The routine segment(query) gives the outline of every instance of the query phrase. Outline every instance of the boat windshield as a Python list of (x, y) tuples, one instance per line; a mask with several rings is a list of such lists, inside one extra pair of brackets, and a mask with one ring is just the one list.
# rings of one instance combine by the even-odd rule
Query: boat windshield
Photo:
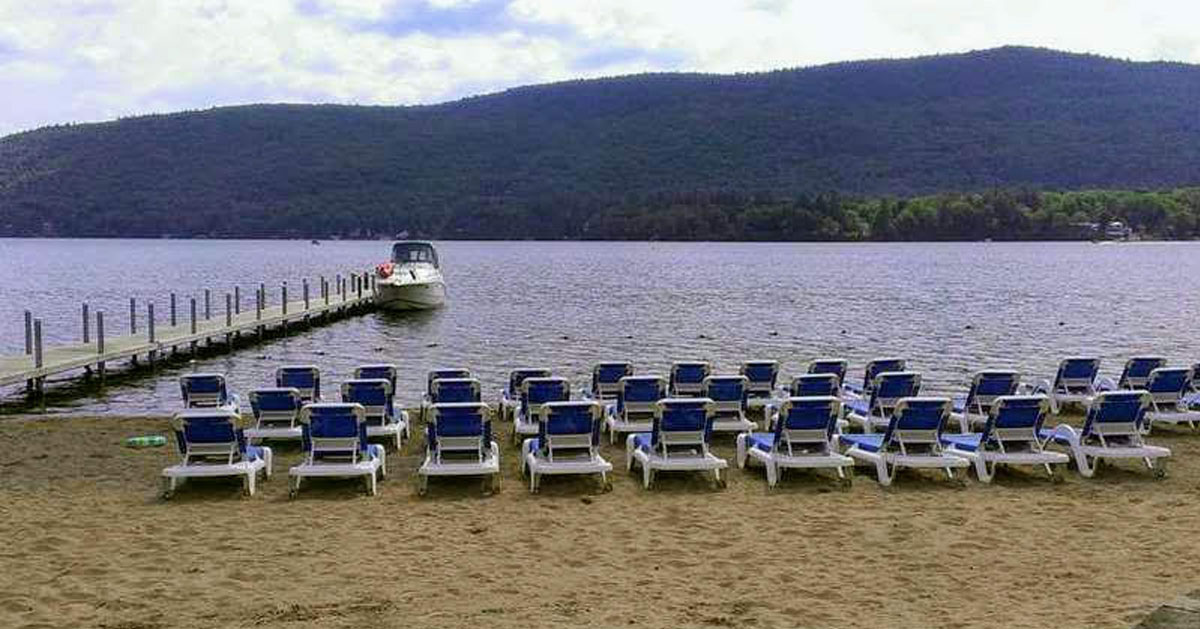
[(436, 252), (430, 244), (426, 243), (399, 242), (393, 246), (392, 261), (396, 264), (423, 262), (432, 264), (435, 268), (439, 266)]

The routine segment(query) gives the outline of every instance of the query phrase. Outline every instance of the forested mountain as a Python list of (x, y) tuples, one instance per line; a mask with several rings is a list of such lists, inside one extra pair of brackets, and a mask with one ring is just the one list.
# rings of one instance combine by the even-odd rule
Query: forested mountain
[[(1037, 191), (1095, 188), (1161, 189), (1200, 183), (1200, 66), (1172, 63), (1139, 63), (1039, 49), (1010, 47), (964, 54), (861, 62), (740, 75), (652, 74), (534, 86), (432, 106), (396, 107), (253, 105), (45, 128), (0, 138), (0, 235), (105, 235), (314, 236), (410, 233), (433, 237), (738, 238), (804, 239), (861, 238), (1051, 237), (1068, 233), (1071, 222), (1125, 218), (1134, 210), (1156, 218), (1146, 231), (1185, 238), (1196, 234), (1197, 194), (1193, 189), (1142, 195), (1045, 195)], [(909, 202), (889, 199), (936, 194)]]

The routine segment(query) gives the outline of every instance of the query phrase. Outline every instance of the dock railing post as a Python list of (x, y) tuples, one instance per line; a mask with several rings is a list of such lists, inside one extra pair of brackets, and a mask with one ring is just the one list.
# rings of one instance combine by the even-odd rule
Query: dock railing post
[(136, 303), (135, 298), (130, 297), (130, 318), (129, 316), (130, 333), (131, 335), (135, 335), (137, 331), (136, 324)]
[(30, 356), (33, 352), (33, 321), (32, 312), (28, 310), (24, 310), (25, 334), (25, 354)]
[(105, 339), (104, 316), (103, 311), (96, 311), (96, 318), (97, 348), (97, 353), (101, 358), (97, 363), (97, 368), (102, 384), (104, 380), (106, 372), (106, 363), (102, 358), (105, 352)]
[(235, 285), (233, 294), (234, 308), (234, 314), (240, 314), (240, 287)]
[(170, 295), (170, 324), (172, 328), (176, 327), (177, 323), (176, 295), (173, 291)]
[(190, 298), (190, 311), (191, 319), (190, 328), (191, 334), (196, 334), (197, 330), (197, 304), (196, 299), (194, 296)]
[(256, 320), (260, 321), (262, 318), (263, 303), (263, 299), (261, 291), (256, 291)]
[(156, 332), (155, 309), (154, 302), (150, 302), (147, 304), (148, 320), (147, 318), (149, 342), (154, 343), (156, 340)]
[(204, 291), (205, 320), (211, 320), (211, 290), (207, 288)]
[(233, 299), (231, 294), (227, 293), (225, 295), (226, 327), (232, 327), (233, 315), (232, 305)]
[(82, 342), (87, 345), (90, 341), (90, 324), (89, 307), (86, 302), (82, 304)]
[(261, 297), (261, 306), (264, 311), (267, 307), (268, 301), (264, 283), (260, 283), (259, 290)]
[(309, 288), (309, 283), (307, 278), (303, 278), (302, 282), (303, 290), (304, 307), (306, 311), (310, 309)]
[(42, 322), (42, 320), (38, 318), (34, 320), (33, 326), (34, 346), (34, 353), (35, 367), (39, 369), (43, 366)]
[(287, 281), (283, 281), (281, 289), (281, 304), (282, 314), (286, 315), (288, 308)]

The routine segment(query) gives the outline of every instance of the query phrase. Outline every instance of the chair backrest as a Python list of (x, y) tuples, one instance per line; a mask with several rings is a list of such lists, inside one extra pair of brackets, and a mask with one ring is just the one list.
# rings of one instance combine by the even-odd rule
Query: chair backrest
[(390, 419), (394, 413), (393, 402), (394, 396), (390, 381), (384, 379), (357, 379), (343, 382), (341, 386), (342, 402), (362, 405), (365, 410), (366, 417), (371, 420), (384, 419)]
[(990, 411), (982, 432), (984, 441), (1014, 441), (1033, 442), (1037, 441), (1038, 432), (1051, 408), (1049, 398), (1044, 395), (1005, 395), (994, 398)]
[(747, 393), (752, 397), (763, 397), (771, 395), (777, 383), (779, 368), (778, 362), (770, 360), (752, 360), (741, 363), (740, 374), (747, 378)]
[[(794, 396), (787, 399), (781, 404), (774, 428), (776, 449), (790, 452), (793, 446), (800, 444), (822, 443), (827, 445), (836, 429), (836, 423), (841, 413), (841, 400), (837, 397), (830, 394), (820, 396)], [(830, 377), (834, 374), (823, 374)]]
[(481, 384), (476, 378), (440, 378), (433, 381), (430, 390), (430, 402), (435, 403), (458, 403), (481, 402)]
[(471, 370), (459, 368), (441, 368), (432, 370), (427, 375), (427, 386), (425, 391), (427, 395), (431, 392), (433, 381), (437, 379), (464, 378), (472, 378)]
[(711, 374), (711, 365), (704, 361), (679, 361), (672, 364), (669, 383), (671, 395), (695, 395), (701, 393), (703, 380)]
[(883, 439), (885, 447), (903, 449), (908, 445), (921, 444), (937, 449), (940, 442), (940, 437), (952, 408), (951, 399), (942, 397), (905, 397), (898, 401), (893, 411)]
[(523, 368), (510, 371), (509, 375), (507, 392), (512, 399), (519, 397), (522, 387), (522, 383), (529, 378), (548, 378), (552, 376), (551, 370), (542, 368)]
[(181, 376), (179, 381), (185, 408), (209, 408), (222, 406), (228, 403), (230, 398), (224, 375), (215, 373), (193, 373)]
[(715, 415), (715, 406), (711, 399), (702, 398), (666, 398), (659, 400), (655, 406), (651, 441), (653, 446), (657, 447), (661, 446), (666, 447), (686, 445), (700, 446), (706, 449), (711, 437), (712, 425)]
[(180, 453), (185, 457), (185, 461), (192, 457), (227, 457), (228, 462), (232, 462), (246, 452), (246, 444), (239, 415), (227, 409), (211, 408), (213, 409), (189, 409), (175, 414), (170, 421)]
[(1139, 436), (1145, 413), (1151, 402), (1151, 395), (1146, 391), (1136, 390), (1132, 391), (1113, 391), (1101, 392), (1093, 399), (1086, 416), (1081, 432), (1082, 437)]
[(907, 360), (900, 358), (877, 358), (868, 362), (864, 370), (863, 388), (865, 392), (870, 392), (880, 374), (887, 372), (905, 372), (907, 365)]
[(254, 417), (260, 422), (283, 422), (294, 423), (298, 417), (303, 401), (298, 390), (294, 388), (260, 388), (250, 392), (249, 399)]
[(1144, 388), (1153, 370), (1166, 366), (1165, 358), (1154, 356), (1130, 357), (1125, 364), (1118, 382), (1118, 387), (1124, 389), (1137, 389)]
[(921, 384), (921, 375), (916, 372), (899, 371), (901, 372), (884, 372), (877, 374), (871, 391), (870, 404), (870, 413), (878, 412), (885, 415), (891, 412), (902, 398), (916, 397), (919, 393)]
[(617, 412), (623, 416), (632, 413), (645, 414), (654, 412), (658, 401), (667, 397), (668, 384), (666, 380), (660, 376), (648, 375), (639, 375), (620, 378), (617, 401)]
[(592, 375), (592, 394), (599, 398), (611, 398), (616, 396), (620, 388), (620, 380), (625, 377), (633, 375), (633, 367), (631, 363), (625, 362), (614, 361), (597, 363), (593, 368)]
[(302, 428), (302, 446), (305, 451), (313, 455), (324, 454), (340, 455), (356, 457), (358, 452), (365, 452), (368, 448), (366, 410), (362, 405), (354, 403), (318, 403), (304, 405), (298, 418)]
[(528, 378), (523, 381), (521, 387), (521, 414), (530, 421), (534, 421), (539, 413), (542, 405), (548, 402), (559, 401), (566, 401), (570, 399), (570, 384), (565, 378), (546, 378)]
[(355, 379), (387, 379), (391, 385), (393, 394), (397, 392), (396, 384), (397, 386), (398, 369), (396, 365), (392, 364), (370, 364), (356, 367), (353, 373)]
[(1157, 368), (1152, 370), (1145, 384), (1145, 389), (1151, 396), (1154, 404), (1176, 404), (1180, 402), (1194, 375), (1191, 369), (1184, 368)]
[(592, 399), (581, 401), (563, 401), (549, 402), (542, 405), (538, 419), (540, 444), (543, 450), (550, 452), (557, 448), (593, 448), (599, 446), (602, 408), (600, 404)]
[(796, 397), (838, 396), (841, 388), (841, 379), (835, 372), (825, 372), (823, 373), (813, 373), (801, 375), (794, 377), (789, 388), (789, 396)]
[(321, 396), (320, 387), (320, 376), (319, 369), (312, 365), (285, 365), (277, 368), (275, 373), (276, 387), (292, 387), (298, 390), (305, 401), (319, 400)]
[(702, 381), (701, 395), (714, 403), (714, 411), (718, 414), (740, 413), (746, 410), (748, 394), (748, 380), (746, 376), (739, 375), (735, 376), (709, 376)]
[(833, 374), (837, 376), (839, 388), (844, 382), (848, 367), (848, 361), (843, 359), (831, 358), (819, 358), (810, 362), (807, 369), (807, 373), (812, 375), (821, 374)]
[(1001, 396), (1010, 396), (1015, 394), (1020, 382), (1020, 375), (1017, 371), (1005, 370), (982, 370), (974, 374), (968, 393), (966, 403), (967, 412), (976, 411), (987, 413), (997, 398)]
[(487, 404), (479, 403), (441, 403), (432, 406), (428, 424), (426, 428), (427, 444), (430, 449), (452, 451), (477, 451), (482, 455), (490, 446), (491, 438), (491, 425)]
[(1087, 357), (1070, 357), (1061, 361), (1055, 378), (1054, 389), (1057, 392), (1078, 393), (1082, 392), (1089, 393), (1094, 390), (1094, 383), (1100, 367), (1100, 359)]

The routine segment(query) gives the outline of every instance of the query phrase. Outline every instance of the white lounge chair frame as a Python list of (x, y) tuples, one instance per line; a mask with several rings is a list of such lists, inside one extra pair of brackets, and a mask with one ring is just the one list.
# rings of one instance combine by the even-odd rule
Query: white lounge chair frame
[[(238, 442), (234, 440), (227, 442), (195, 443), (185, 443), (182, 459), (178, 464), (164, 468), (162, 472), (162, 498), (169, 499), (186, 479), (208, 477), (239, 476), (243, 478), (243, 492), (251, 497), (256, 493), (257, 475), (262, 471), (265, 480), (271, 478), (273, 467), (273, 452), (268, 446), (257, 446), (263, 453), (261, 458), (249, 460), (243, 458)], [(177, 432), (183, 432), (185, 423), (191, 418), (225, 416), (236, 429), (241, 429), (243, 420), (240, 414), (223, 408), (192, 409), (179, 412), (171, 418), (172, 428)], [(225, 461), (218, 461), (223, 456)]]
[[(426, 443), (425, 458), (418, 470), (418, 494), (423, 496), (428, 492), (428, 477), (463, 476), (486, 476), (491, 491), (498, 491), (500, 487), (500, 450), (494, 438), (489, 443), (484, 443), (483, 434), (464, 436), (439, 436), (437, 446), (432, 448)], [(430, 423), (436, 423), (440, 411), (464, 408), (477, 410), (486, 422), (490, 411), (485, 403), (455, 403), (435, 404), (430, 409)]]
[[(1045, 450), (1035, 427), (1023, 428), (1002, 428), (996, 427), (991, 430), (994, 437), (990, 442), (996, 449), (987, 449), (988, 444), (982, 441), (976, 450), (961, 449), (954, 443), (944, 444), (946, 453), (963, 458), (973, 464), (978, 480), (989, 484), (993, 479), (998, 465), (1043, 466), (1048, 475), (1053, 479), (1059, 478), (1053, 466), (1069, 463), (1069, 457), (1064, 453)], [(1005, 406), (1017, 400), (1027, 399), (1027, 396), (998, 396), (992, 401), (990, 415), (994, 418), (1004, 411)], [(1037, 395), (1041, 402), (1040, 412), (1045, 416), (1050, 410), (1050, 401), (1045, 395)]]
[[(535, 438), (527, 438), (522, 444), (522, 472), (529, 478), (529, 492), (538, 493), (541, 477), (545, 475), (583, 475), (599, 474), (604, 490), (612, 490), (607, 475), (613, 468), (612, 464), (601, 456), (599, 449), (593, 440), (595, 431), (584, 434), (546, 434), (545, 453), (533, 450)], [(589, 405), (594, 430), (602, 418), (602, 407), (598, 401), (564, 401), (541, 404), (539, 415), (539, 423), (549, 422), (555, 409), (573, 406)]]
[[(272, 410), (260, 409), (255, 415), (255, 425), (244, 430), (245, 438), (252, 443), (260, 442), (265, 439), (278, 440), (300, 440), (302, 436), (302, 429), (298, 422), (300, 411), (303, 405), (302, 399), (298, 390), (290, 387), (256, 389), (249, 394), (252, 409), (257, 406), (258, 396), (274, 393), (279, 394), (289, 394), (295, 403), (295, 410)], [(279, 425), (286, 422), (286, 426)]]
[(759, 463), (765, 468), (768, 487), (775, 488), (785, 469), (834, 469), (839, 480), (848, 486), (852, 481), (854, 460), (838, 452), (836, 445), (836, 427), (841, 415), (841, 399), (831, 396), (791, 397), (784, 400), (769, 423), (773, 433), (775, 424), (790, 413), (794, 405), (809, 402), (829, 402), (834, 431), (831, 438), (829, 426), (819, 429), (781, 429), (769, 452), (747, 446), (749, 434), (740, 434), (737, 438), (737, 463), (739, 468), (745, 468), (751, 459)]
[[(644, 488), (650, 489), (658, 471), (712, 471), (714, 481), (720, 488), (726, 485), (719, 472), (728, 467), (728, 462), (710, 452), (704, 430), (696, 431), (661, 431), (656, 451), (647, 452), (635, 446), (637, 434), (630, 434), (626, 439), (626, 470), (631, 472), (635, 463), (641, 468)], [(706, 398), (665, 398), (656, 404), (656, 420), (661, 421), (664, 410), (674, 402), (704, 403), (711, 422), (714, 409), (712, 401)]]
[[(950, 480), (954, 480), (954, 470), (970, 467), (967, 460), (944, 452), (939, 436), (940, 430), (925, 430), (893, 429), (889, 427), (891, 434), (891, 441), (885, 440), (880, 452), (866, 451), (848, 441), (850, 447), (843, 454), (875, 467), (878, 482), (883, 486), (890, 486), (899, 468), (928, 469), (942, 469)], [(891, 416), (891, 422), (898, 422), (909, 405), (914, 402), (940, 401), (944, 403), (942, 424), (948, 421), (952, 402), (947, 398), (932, 398), (910, 397), (900, 399)], [(839, 441), (849, 436), (841, 435)], [(909, 452), (915, 448), (918, 452)]]
[[(1085, 478), (1093, 477), (1100, 461), (1110, 459), (1125, 459), (1140, 460), (1159, 478), (1166, 477), (1166, 458), (1171, 457), (1171, 451), (1164, 447), (1146, 444), (1143, 438), (1143, 429), (1140, 422), (1091, 422), (1091, 432), (1085, 435), (1082, 430), (1066, 424), (1060, 424), (1050, 431), (1045, 443), (1066, 447), (1074, 460), (1078, 471)], [(1089, 415), (1094, 412), (1110, 397), (1121, 395), (1140, 395), (1143, 410), (1151, 406), (1150, 394), (1144, 391), (1114, 391), (1098, 393), (1088, 410)], [(1123, 442), (1118, 445), (1109, 441)]]
[[(621, 404), (622, 410), (618, 412), (618, 403), (614, 402), (606, 406), (605, 430), (609, 433), (610, 445), (614, 445), (619, 435), (632, 433), (647, 432), (652, 429), (653, 417), (658, 400), (648, 401), (626, 401)], [(657, 382), (658, 389), (663, 396), (658, 399), (666, 398), (669, 394), (667, 380), (659, 375), (642, 375), (628, 376), (620, 380), (622, 388), (626, 381), (635, 379), (640, 380), (651, 379)]]
[[(289, 469), (289, 499), (297, 496), (304, 478), (313, 477), (363, 477), (368, 493), (373, 496), (377, 495), (377, 485), (387, 474), (385, 449), (380, 444), (370, 444), (368, 454), (362, 451), (360, 438), (356, 431), (356, 436), (334, 438), (310, 437), (311, 446), (302, 463)], [(307, 404), (301, 411), (300, 420), (301, 424), (310, 424), (312, 413), (324, 407), (351, 407), (358, 425), (364, 424), (366, 415), (365, 408), (359, 404), (331, 403)], [(319, 455), (334, 455), (337, 460), (319, 459)]]

